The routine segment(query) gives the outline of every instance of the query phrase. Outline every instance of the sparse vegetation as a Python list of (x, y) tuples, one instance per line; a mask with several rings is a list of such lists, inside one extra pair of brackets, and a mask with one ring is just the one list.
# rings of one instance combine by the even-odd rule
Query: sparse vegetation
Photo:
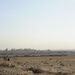
[(52, 60), (52, 58), (49, 59)]
[(31, 67), (26, 70), (28, 70), (32, 71), (35, 75), (37, 73), (42, 73), (44, 71), (39, 68)]
[[(53, 57), (48, 57), (42, 56), (44, 57), (17, 57), (17, 59), (16, 64), (12, 58), (10, 59), (12, 60), (5, 63), (4, 64), (4, 59), (3, 61), (1, 57), (0, 60), (1, 61), (0, 64), (0, 75), (75, 75), (75, 71), (74, 73), (75, 69), (74, 66), (70, 66), (73, 65), (75, 65), (75, 62), (74, 64), (75, 61), (74, 62), (71, 61), (75, 60), (74, 57), (73, 55), (73, 58), (71, 57), (66, 56), (66, 57), (65, 59), (63, 55), (63, 57), (59, 57), (53, 56), (55, 57), (51, 56)], [(51, 60), (53, 61), (48, 61)], [(71, 60), (72, 58), (73, 60)], [(66, 59), (68, 60), (65, 60)], [(69, 62), (66, 62), (67, 61)], [(66, 66), (67, 65), (69, 66)]]
[(61, 62), (60, 66), (64, 66), (63, 62), (62, 64)]
[(8, 63), (2, 63), (1, 62), (0, 67), (15, 67), (15, 65)]

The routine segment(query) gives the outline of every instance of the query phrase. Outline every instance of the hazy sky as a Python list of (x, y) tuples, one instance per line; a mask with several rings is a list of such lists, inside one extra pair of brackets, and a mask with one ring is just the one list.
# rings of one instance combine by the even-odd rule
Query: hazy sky
[(75, 49), (75, 0), (0, 0), (0, 49), (11, 48), (27, 48), (44, 49)]

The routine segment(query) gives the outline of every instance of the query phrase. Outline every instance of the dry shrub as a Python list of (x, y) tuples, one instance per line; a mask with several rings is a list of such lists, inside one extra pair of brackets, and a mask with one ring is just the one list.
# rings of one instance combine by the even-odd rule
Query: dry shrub
[(61, 62), (60, 66), (64, 66), (63, 62), (62, 64)]
[(52, 66), (54, 65), (49, 65)]
[(14, 67), (16, 66), (12, 64), (10, 67)]
[(0, 66), (3, 67), (15, 67), (15, 65), (11, 64), (12, 65), (5, 63), (1, 63)]
[(67, 73), (59, 72), (54, 75), (70, 75)]
[(31, 68), (26, 69), (32, 71), (34, 74), (39, 73), (43, 73), (43, 69), (42, 71), (40, 68), (29, 67)]
[(10, 64), (2, 63), (1, 62), (0, 66), (4, 67), (8, 67), (9, 65)]
[(48, 59), (51, 60), (52, 60), (52, 58)]

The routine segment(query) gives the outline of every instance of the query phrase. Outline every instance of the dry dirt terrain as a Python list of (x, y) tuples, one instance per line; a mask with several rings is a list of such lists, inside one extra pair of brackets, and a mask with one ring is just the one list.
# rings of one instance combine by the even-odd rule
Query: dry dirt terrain
[(16, 57), (12, 58), (11, 56), (10, 61), (4, 61), (3, 58), (0, 58), (0, 75), (75, 75), (75, 56), (52, 56), (46, 57), (47, 56), (43, 57)]

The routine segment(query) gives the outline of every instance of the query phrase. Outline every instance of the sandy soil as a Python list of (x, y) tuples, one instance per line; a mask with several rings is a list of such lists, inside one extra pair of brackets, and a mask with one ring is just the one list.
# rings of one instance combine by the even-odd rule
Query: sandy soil
[(4, 61), (3, 58), (0, 58), (0, 75), (75, 75), (75, 56), (51, 56), (49, 57), (19, 57), (11, 58), (11, 60), (9, 61)]

